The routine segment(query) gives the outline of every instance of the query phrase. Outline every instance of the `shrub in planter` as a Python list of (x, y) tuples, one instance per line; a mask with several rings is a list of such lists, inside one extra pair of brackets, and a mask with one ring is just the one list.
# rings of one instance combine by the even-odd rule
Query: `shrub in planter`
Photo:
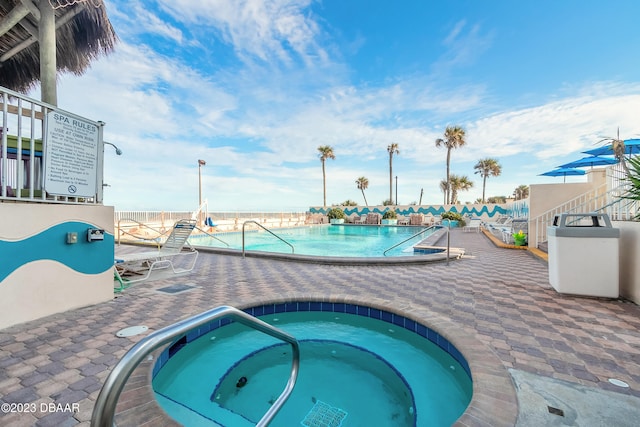
[(343, 210), (339, 208), (335, 207), (336, 208), (331, 208), (327, 213), (327, 217), (330, 219), (343, 219), (347, 218)]
[(382, 219), (397, 219), (397, 214), (395, 210), (388, 209), (384, 214), (383, 213)]
[(461, 214), (454, 212), (446, 212), (441, 215), (442, 220), (456, 221), (458, 226), (462, 227), (466, 225), (466, 222)]

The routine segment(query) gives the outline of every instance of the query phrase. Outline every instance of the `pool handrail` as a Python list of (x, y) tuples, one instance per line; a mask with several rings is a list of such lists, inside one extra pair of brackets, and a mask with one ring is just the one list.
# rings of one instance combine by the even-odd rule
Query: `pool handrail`
[(226, 245), (226, 247), (230, 247), (230, 245), (228, 243), (203, 229), (197, 226), (195, 228), (209, 237), (213, 238), (213, 239), (217, 240)]
[[(406, 239), (388, 248), (383, 252), (383, 256), (387, 256), (386, 253), (391, 250), (397, 247), (418, 236), (432, 229), (439, 228), (444, 228), (449, 232), (448, 228), (439, 224), (438, 224), (427, 227), (419, 232), (414, 234)], [(447, 245), (447, 261), (449, 257), (449, 242)]]
[(110, 427), (115, 426), (115, 409), (120, 395), (128, 379), (137, 366), (151, 353), (164, 345), (172, 343), (174, 339), (179, 337), (191, 330), (217, 319), (228, 317), (258, 331), (277, 338), (290, 344), (292, 348), (292, 365), (289, 379), (283, 391), (262, 418), (256, 425), (262, 427), (267, 426), (279, 411), (290, 395), (294, 388), (299, 370), (300, 351), (298, 342), (295, 337), (265, 322), (231, 306), (221, 306), (211, 310), (201, 313), (159, 330), (147, 336), (134, 345), (119, 361), (108, 376), (99, 394), (94, 407), (91, 419), (91, 427)]
[(292, 254), (296, 252), (293, 245), (270, 230), (258, 222), (254, 220), (248, 220), (243, 222), (242, 229), (242, 256), (245, 257), (245, 227), (247, 223), (253, 223), (257, 225), (286, 244), (291, 247), (292, 251)]

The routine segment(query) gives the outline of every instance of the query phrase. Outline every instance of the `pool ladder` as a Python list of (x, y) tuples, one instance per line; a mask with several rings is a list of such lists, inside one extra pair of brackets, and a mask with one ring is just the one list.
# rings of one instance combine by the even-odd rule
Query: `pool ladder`
[(116, 425), (114, 421), (115, 409), (120, 395), (128, 379), (138, 365), (151, 353), (164, 345), (173, 343), (176, 338), (183, 336), (189, 331), (215, 320), (223, 318), (230, 318), (256, 330), (279, 339), (290, 344), (292, 348), (292, 363), (290, 377), (283, 391), (262, 418), (256, 425), (262, 427), (269, 424), (287, 400), (294, 388), (299, 370), (300, 351), (298, 341), (291, 335), (231, 306), (221, 306), (158, 330), (142, 339), (129, 350), (115, 366), (106, 380), (99, 394), (92, 414), (91, 427), (111, 427)]
[(289, 246), (294, 254), (294, 246), (290, 243), (273, 232), (258, 222), (254, 220), (249, 220), (244, 222), (243, 221), (242, 230), (242, 252), (243, 258), (245, 255), (245, 228), (246, 224), (251, 223), (255, 224), (266, 231), (280, 240)]
[(437, 225), (433, 225), (426, 228), (404, 240), (390, 247), (383, 252), (383, 255), (386, 256), (387, 252), (426, 232), (432, 229), (440, 228), (444, 228), (447, 233), (447, 244), (446, 251), (447, 255), (446, 260), (447, 258), (447, 264), (449, 263), (450, 245), (450, 226), (446, 226), (438, 224)]

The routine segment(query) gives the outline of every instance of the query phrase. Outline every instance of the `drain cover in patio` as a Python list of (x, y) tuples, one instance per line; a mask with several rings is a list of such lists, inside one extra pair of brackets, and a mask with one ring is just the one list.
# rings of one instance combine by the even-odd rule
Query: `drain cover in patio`
[(166, 287), (157, 289), (158, 291), (167, 293), (171, 294), (175, 294), (186, 291), (190, 289), (194, 288), (194, 286), (185, 284), (175, 284)]

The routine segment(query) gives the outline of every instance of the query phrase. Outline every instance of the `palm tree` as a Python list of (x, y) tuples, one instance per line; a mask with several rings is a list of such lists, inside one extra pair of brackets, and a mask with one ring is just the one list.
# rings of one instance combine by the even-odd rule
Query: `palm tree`
[(453, 204), (450, 195), (451, 191), (450, 178), (450, 154), (452, 149), (458, 148), (463, 146), (467, 143), (465, 139), (466, 135), (465, 131), (461, 126), (455, 125), (457, 126), (447, 126), (444, 133), (444, 139), (437, 139), (435, 142), (436, 147), (444, 146), (447, 148), (446, 171), (446, 175), (447, 189), (445, 198), (446, 202)]
[(320, 146), (317, 148), (319, 152), (319, 157), (322, 164), (323, 184), (323, 207), (327, 207), (326, 200), (326, 180), (325, 163), (326, 159), (335, 159), (335, 155), (332, 147), (327, 145), (328, 146)]
[(393, 194), (392, 190), (393, 186), (393, 180), (392, 165), (393, 157), (394, 153), (399, 154), (398, 144), (396, 143), (391, 143), (387, 148), (387, 150), (389, 154), (389, 164), (390, 194), (389, 201), (390, 199), (392, 206), (393, 204)]
[(497, 160), (492, 158), (486, 158), (478, 161), (478, 162), (474, 167), (476, 170), (476, 174), (480, 174), (483, 179), (482, 203), (485, 203), (485, 199), (486, 179), (490, 176), (499, 176), (501, 173), (501, 166)]
[(444, 193), (444, 200), (443, 204), (447, 205), (447, 192), (448, 184), (446, 179), (441, 181), (440, 180), (439, 188), (440, 186), (440, 190)]
[(459, 191), (467, 191), (473, 187), (473, 182), (469, 180), (467, 176), (450, 175), (450, 180), (451, 200), (451, 204), (457, 204), (458, 200), (457, 201), (457, 196)]
[(625, 172), (628, 176), (630, 172), (626, 163), (626, 159), (625, 154), (626, 149), (624, 141), (620, 139), (619, 132), (619, 128), (617, 129), (617, 138), (608, 137), (604, 138), (599, 142), (607, 142), (611, 144), (611, 147), (615, 157), (621, 164)]
[(365, 203), (365, 204), (368, 208), (368, 203), (365, 195), (364, 190), (368, 188), (369, 182), (367, 178), (363, 176), (359, 177), (356, 181), (357, 187), (362, 193)]
[(526, 199), (529, 195), (529, 186), (525, 185), (519, 185), (514, 191), (514, 196), (516, 200)]

